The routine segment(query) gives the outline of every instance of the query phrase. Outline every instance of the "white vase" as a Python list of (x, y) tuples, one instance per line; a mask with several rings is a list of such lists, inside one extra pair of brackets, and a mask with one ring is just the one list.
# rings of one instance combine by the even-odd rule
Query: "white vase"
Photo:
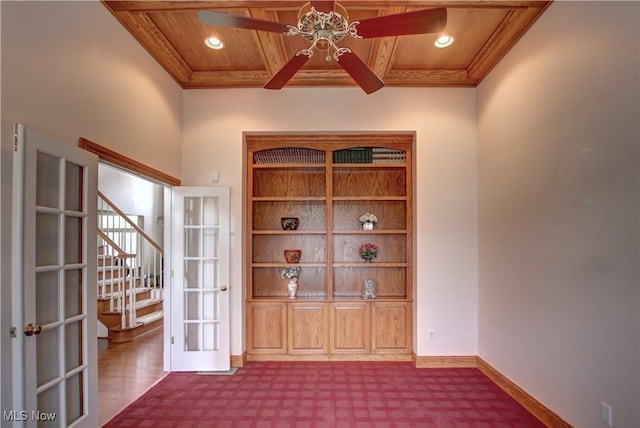
[(372, 222), (362, 222), (363, 230), (373, 230), (374, 228), (374, 223)]
[(291, 300), (292, 299), (296, 298), (297, 288), (297, 278), (292, 278), (294, 279), (290, 279), (287, 285), (288, 296)]

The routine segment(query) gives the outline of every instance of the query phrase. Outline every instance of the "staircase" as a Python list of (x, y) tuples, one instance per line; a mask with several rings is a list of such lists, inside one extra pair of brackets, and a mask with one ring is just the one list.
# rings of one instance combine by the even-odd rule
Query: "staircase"
[(98, 306), (98, 320), (107, 328), (109, 340), (117, 343), (128, 342), (161, 328), (163, 324), (163, 276), (162, 271), (163, 249), (148, 236), (130, 217), (125, 214), (100, 192), (98, 192)]

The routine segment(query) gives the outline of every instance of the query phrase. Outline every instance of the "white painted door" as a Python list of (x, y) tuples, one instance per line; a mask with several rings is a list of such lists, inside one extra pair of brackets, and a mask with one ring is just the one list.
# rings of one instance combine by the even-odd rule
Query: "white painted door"
[(61, 142), (21, 125), (17, 125), (14, 160), (14, 226), (13, 237), (14, 277), (13, 284), (16, 333), (14, 351), (17, 381), (14, 385), (14, 398), (21, 413), (15, 416), (27, 426), (41, 425), (66, 427), (70, 425), (94, 427), (98, 425), (97, 382), (96, 289), (97, 280), (96, 223), (97, 156), (78, 148)]
[(171, 323), (171, 371), (224, 371), (230, 369), (229, 316), (229, 187), (177, 187), (172, 190), (172, 228)]

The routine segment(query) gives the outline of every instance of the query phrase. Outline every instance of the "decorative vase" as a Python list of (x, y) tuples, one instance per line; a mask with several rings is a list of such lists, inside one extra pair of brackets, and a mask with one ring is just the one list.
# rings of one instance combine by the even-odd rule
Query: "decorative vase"
[(297, 288), (297, 278), (293, 278), (291, 279), (290, 279), (287, 285), (288, 296), (291, 300), (296, 298)]
[(362, 224), (363, 230), (373, 230), (374, 228), (374, 223), (372, 222), (363, 222)]
[(372, 263), (373, 257), (368, 256), (364, 256), (362, 257), (366, 263)]
[(372, 299), (377, 297), (377, 286), (375, 280), (371, 279), (366, 279), (363, 283), (363, 292), (362, 297), (365, 299)]
[(301, 258), (301, 250), (284, 250), (284, 254), (285, 260), (288, 263), (299, 263)]
[(296, 230), (298, 227), (299, 223), (299, 219), (296, 217), (282, 217), (281, 220), (281, 226), (283, 230)]

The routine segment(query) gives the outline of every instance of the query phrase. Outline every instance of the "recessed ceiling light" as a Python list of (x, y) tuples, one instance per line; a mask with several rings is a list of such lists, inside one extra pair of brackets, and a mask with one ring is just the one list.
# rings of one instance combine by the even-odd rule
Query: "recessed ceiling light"
[(219, 39), (215, 37), (210, 37), (204, 40), (206, 46), (212, 49), (217, 49), (215, 50), (221, 49), (224, 47), (224, 43)]
[(444, 48), (449, 46), (453, 43), (454, 39), (454, 37), (450, 35), (444, 34), (438, 37), (438, 38), (434, 43), (435, 46), (439, 48)]

